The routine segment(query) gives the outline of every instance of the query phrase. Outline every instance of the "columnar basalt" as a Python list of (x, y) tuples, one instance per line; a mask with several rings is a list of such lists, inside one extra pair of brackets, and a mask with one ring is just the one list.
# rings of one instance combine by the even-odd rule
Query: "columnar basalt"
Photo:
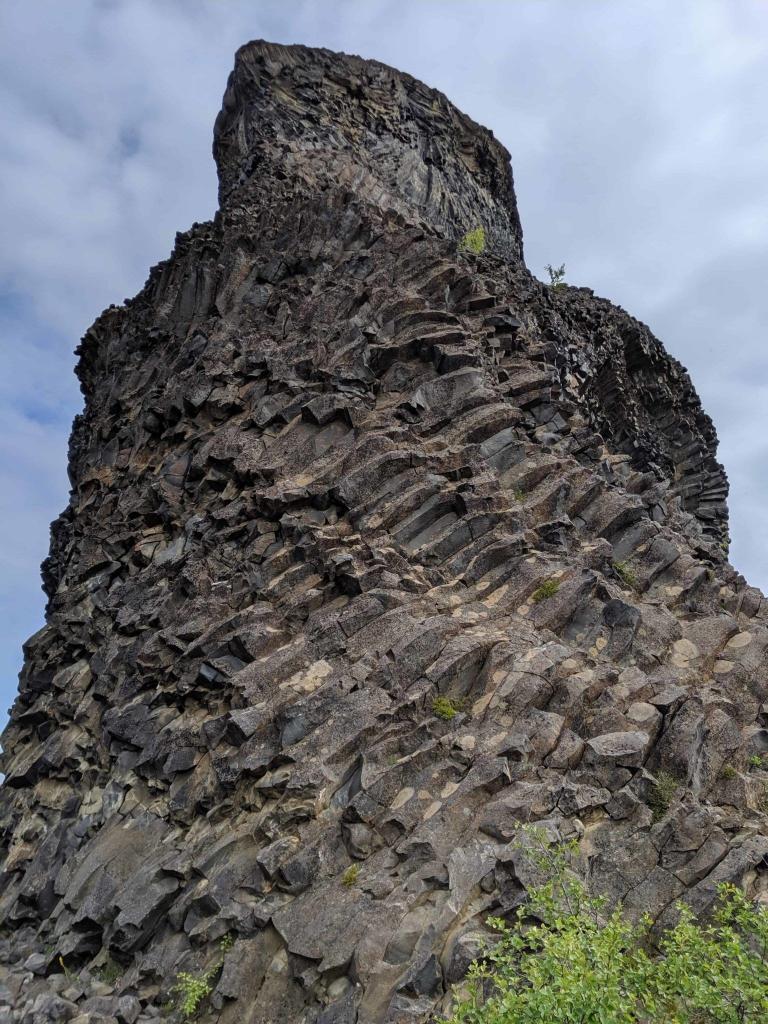
[[(49, 601), (46, 625), (27, 642), (19, 695), (4, 737), (0, 909), (4, 1020), (144, 1021), (180, 1019), (168, 1005), (180, 971), (211, 978), (199, 1019), (223, 1024), (424, 1022), (443, 1008), (486, 933), (485, 918), (512, 912), (530, 884), (516, 844), (521, 823), (538, 822), (554, 836), (581, 836), (583, 869), (593, 888), (665, 924), (678, 897), (705, 913), (721, 879), (765, 890), (768, 606), (725, 560), (727, 486), (712, 427), (684, 370), (642, 324), (585, 289), (545, 287), (526, 270), (508, 155), (498, 142), (431, 88), (380, 64), (319, 50), (254, 42), (239, 50), (215, 130), (221, 206), (213, 222), (193, 226), (133, 300), (104, 312), (81, 342), (78, 370), (86, 405), (71, 434), (71, 504), (55, 524), (43, 576)], [(459, 239), (481, 225), (489, 245), (481, 255), (463, 252)]]

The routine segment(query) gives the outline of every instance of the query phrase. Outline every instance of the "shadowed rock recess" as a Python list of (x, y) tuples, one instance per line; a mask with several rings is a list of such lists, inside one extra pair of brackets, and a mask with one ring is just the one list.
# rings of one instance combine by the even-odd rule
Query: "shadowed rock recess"
[[(239, 50), (214, 132), (221, 204), (215, 219), (185, 232), (136, 298), (105, 311), (83, 338), (78, 369), (86, 404), (71, 434), (71, 504), (55, 524), (43, 578), (50, 600), (46, 625), (27, 642), (19, 693), (4, 740), (0, 854), (0, 1021), (178, 1021), (172, 989), (184, 970), (211, 983), (198, 1019), (223, 1024), (370, 1024), (425, 1021), (442, 1008), (487, 933), (485, 919), (517, 908), (532, 881), (515, 839), (522, 822), (540, 822), (554, 836), (581, 836), (581, 866), (591, 887), (665, 924), (680, 896), (705, 913), (721, 880), (735, 880), (757, 896), (767, 889), (768, 606), (727, 563), (727, 479), (716, 459), (716, 436), (685, 371), (641, 323), (584, 288), (544, 286), (526, 270), (508, 153), (489, 133), (456, 110), (441, 93), (381, 64), (319, 50), (254, 42)], [(461, 237), (481, 225), (488, 241), (483, 254), (462, 252)]]

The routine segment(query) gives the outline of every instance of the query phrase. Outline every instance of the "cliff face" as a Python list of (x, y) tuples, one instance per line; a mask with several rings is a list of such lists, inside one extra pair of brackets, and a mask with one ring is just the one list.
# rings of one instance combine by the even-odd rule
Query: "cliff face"
[[(664, 924), (679, 896), (703, 913), (724, 878), (763, 891), (768, 853), (765, 773), (754, 758), (767, 748), (768, 606), (724, 560), (727, 483), (715, 456), (716, 437), (685, 372), (643, 325), (585, 289), (544, 287), (526, 271), (508, 154), (435, 90), (382, 65), (332, 53), (257, 42), (240, 49), (214, 133), (221, 206), (214, 222), (192, 227), (134, 300), (104, 312), (82, 340), (78, 372), (87, 401), (71, 435), (71, 505), (55, 524), (43, 578), (50, 601), (46, 626), (27, 642), (20, 691), (2, 745), (0, 922), (6, 1020), (178, 1020), (166, 1006), (179, 972), (210, 973), (212, 987), (199, 1018), (224, 1024), (422, 1022), (442, 1006), (479, 946), (487, 916), (509, 914), (530, 884), (515, 841), (521, 822), (538, 821), (554, 836), (580, 836), (584, 872), (593, 887)], [(457, 240), (481, 225), (489, 243), (481, 256), (463, 252)]]

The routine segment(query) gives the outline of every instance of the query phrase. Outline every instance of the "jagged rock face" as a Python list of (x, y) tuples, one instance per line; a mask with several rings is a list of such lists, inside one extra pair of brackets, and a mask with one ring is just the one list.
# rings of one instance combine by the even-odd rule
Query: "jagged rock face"
[[(87, 402), (71, 436), (71, 505), (55, 525), (44, 576), (50, 600), (47, 625), (27, 643), (20, 692), (4, 737), (0, 914), (6, 1020), (149, 1021), (179, 1019), (164, 1006), (179, 971), (212, 971), (214, 990), (200, 1017), (223, 1024), (425, 1022), (447, 999), (486, 934), (484, 919), (518, 907), (530, 882), (516, 840), (522, 822), (540, 822), (554, 836), (581, 836), (583, 870), (595, 889), (664, 924), (677, 897), (706, 912), (719, 881), (731, 878), (763, 893), (768, 852), (766, 797), (768, 607), (723, 558), (727, 488), (712, 429), (684, 372), (645, 327), (584, 289), (545, 288), (525, 270), (508, 158), (498, 142), (426, 86), (381, 65), (320, 51), (253, 43), (240, 50), (215, 133), (222, 202), (216, 219), (185, 234), (136, 299), (105, 312), (83, 339), (78, 370)], [(490, 245), (480, 257), (459, 251), (457, 236), (484, 225)], [(653, 784), (662, 772), (676, 781), (663, 802)], [(218, 973), (218, 939), (235, 941)]]
[(410, 222), (436, 228), (454, 238), (485, 223), (496, 249), (512, 258), (522, 258), (522, 231), (517, 213), (509, 154), (494, 138), (451, 105), (443, 95), (404, 74), (376, 62), (300, 47), (250, 45), (239, 50), (215, 127), (214, 150), (219, 176), (219, 199), (222, 208), (263, 206), (267, 197), (295, 202), (297, 195), (331, 191), (404, 216)]

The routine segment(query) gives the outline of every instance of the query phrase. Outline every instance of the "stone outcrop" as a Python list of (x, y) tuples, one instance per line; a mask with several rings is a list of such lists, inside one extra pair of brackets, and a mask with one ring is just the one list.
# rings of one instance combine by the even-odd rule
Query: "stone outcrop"
[[(215, 131), (221, 206), (213, 222), (193, 226), (135, 299), (104, 312), (82, 340), (78, 369), (86, 405), (71, 434), (69, 507), (54, 525), (44, 577), (49, 602), (46, 626), (27, 642), (20, 689), (4, 739), (0, 809), (0, 1021), (143, 1022), (180, 1019), (172, 1000), (180, 972), (211, 978), (198, 1018), (222, 1024), (371, 1024), (426, 1021), (447, 1002), (486, 933), (485, 919), (514, 911), (531, 881), (518, 845), (521, 824), (538, 821), (553, 837), (580, 836), (582, 868), (593, 888), (664, 925), (680, 897), (704, 914), (724, 878), (763, 894), (768, 860), (767, 604), (727, 563), (726, 476), (716, 460), (716, 436), (685, 371), (642, 324), (585, 289), (545, 287), (526, 270), (508, 155), (491, 134), (462, 115), (439, 93), (384, 65), (323, 51), (256, 42), (239, 50)], [(481, 255), (462, 250), (461, 237), (481, 225), (489, 243)]]

